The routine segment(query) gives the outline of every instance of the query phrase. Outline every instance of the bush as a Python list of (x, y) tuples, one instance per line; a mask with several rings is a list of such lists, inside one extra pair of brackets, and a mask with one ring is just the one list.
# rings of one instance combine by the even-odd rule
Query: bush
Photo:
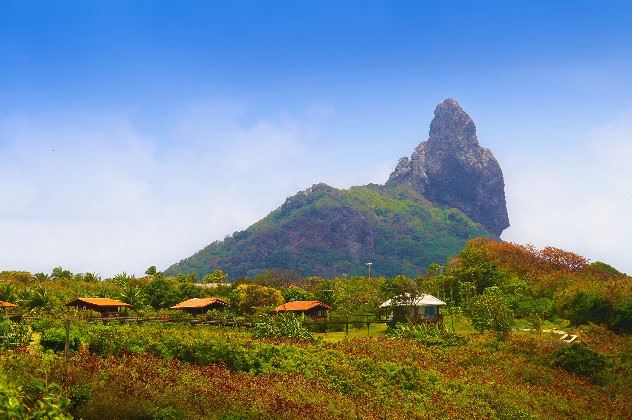
[(73, 419), (67, 413), (69, 406), (69, 399), (62, 397), (61, 388), (54, 384), (50, 384), (44, 387), (39, 394), (39, 398), (34, 401), (29, 401), (20, 387), (14, 385), (7, 381), (4, 377), (0, 377), (0, 418), (5, 419), (23, 419), (27, 418), (42, 419)]
[(316, 341), (307, 328), (304, 326), (299, 318), (292, 314), (279, 314), (273, 317), (265, 319), (254, 324), (252, 330), (253, 337), (260, 339), (265, 338), (290, 338), (312, 342)]
[(613, 314), (609, 322), (609, 328), (618, 334), (627, 334), (632, 333), (632, 301), (624, 301), (616, 304), (613, 309)]
[(472, 324), (475, 329), (481, 332), (487, 330), (494, 331), (498, 338), (506, 338), (512, 328), (514, 320), (512, 311), (507, 301), (497, 290), (490, 288), (483, 294), (473, 298), (468, 308), (469, 314), (472, 320)]
[(601, 354), (577, 343), (574, 343), (568, 346), (565, 346), (555, 351), (552, 355), (552, 365), (585, 377), (596, 383), (601, 383), (605, 382), (605, 377), (604, 372), (607, 366), (607, 358)]
[[(55, 328), (50, 328), (43, 331), (40, 341), (45, 350), (62, 351), (65, 349), (65, 339), (66, 335), (65, 328), (59, 327), (53, 327)], [(81, 340), (79, 332), (71, 327), (69, 334), (69, 348), (72, 352), (78, 350), (81, 344)]]
[(22, 322), (18, 323), (12, 321), (5, 317), (6, 318), (0, 318), (0, 347), (6, 348), (28, 344), (31, 338), (31, 334), (28, 325)]
[(437, 326), (432, 324), (406, 324), (398, 323), (395, 327), (387, 331), (387, 335), (391, 338), (402, 338), (415, 340), (420, 342), (427, 346), (440, 346), (445, 347), (461, 345), (465, 342), (465, 338), (454, 333), (441, 329)]
[(609, 302), (604, 297), (597, 295), (590, 295), (584, 292), (578, 292), (569, 304), (568, 317), (572, 324), (577, 326), (590, 323), (591, 322), (596, 324), (607, 323), (612, 313), (612, 309)]

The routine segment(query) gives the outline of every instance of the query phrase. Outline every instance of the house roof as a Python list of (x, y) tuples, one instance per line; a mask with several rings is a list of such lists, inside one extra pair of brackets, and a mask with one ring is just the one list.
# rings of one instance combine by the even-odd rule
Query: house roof
[(412, 299), (410, 293), (405, 293), (405, 294), (393, 297), (393, 298), (386, 301), (379, 306), (383, 308), (385, 307), (400, 306), (445, 306), (446, 303), (429, 294), (423, 294)]
[(315, 308), (320, 306), (326, 309), (331, 309), (331, 306), (317, 300), (312, 300), (310, 301), (296, 301), (288, 302), (284, 304), (277, 306), (273, 311), (280, 312), (303, 311), (307, 311)]
[(184, 309), (203, 308), (217, 303), (228, 307), (229, 303), (221, 299), (217, 298), (194, 298), (179, 303), (171, 307), (173, 309)]
[(132, 307), (132, 305), (123, 302), (115, 299), (107, 298), (77, 298), (67, 303), (66, 302), (66, 306), (73, 306), (78, 305), (82, 303), (100, 307)]
[(18, 305), (12, 303), (0, 300), (0, 308), (4, 308), (15, 307)]

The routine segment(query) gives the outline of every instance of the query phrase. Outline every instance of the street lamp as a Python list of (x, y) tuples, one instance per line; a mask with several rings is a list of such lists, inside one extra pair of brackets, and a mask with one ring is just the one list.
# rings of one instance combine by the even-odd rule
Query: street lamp
[(368, 277), (371, 278), (371, 267), (373, 263), (371, 262), (366, 262), (368, 263), (364, 263), (367, 265), (368, 269)]

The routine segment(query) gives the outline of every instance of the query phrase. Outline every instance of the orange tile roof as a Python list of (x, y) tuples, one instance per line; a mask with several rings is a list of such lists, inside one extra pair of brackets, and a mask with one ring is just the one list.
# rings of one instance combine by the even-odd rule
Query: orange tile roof
[(331, 306), (317, 300), (313, 300), (311, 301), (296, 301), (288, 302), (284, 304), (278, 306), (273, 310), (277, 312), (296, 311), (307, 311), (315, 308), (320, 306), (326, 309), (331, 309)]
[(194, 298), (179, 303), (171, 307), (173, 309), (184, 309), (203, 308), (213, 304), (218, 303), (224, 306), (228, 306), (230, 304), (222, 299), (216, 298)]
[(84, 303), (96, 306), (103, 307), (132, 307), (132, 305), (123, 302), (115, 299), (107, 298), (77, 298), (70, 302), (66, 303), (66, 306), (76, 305), (79, 303)]
[(0, 300), (0, 308), (4, 308), (15, 307), (18, 305), (12, 303)]

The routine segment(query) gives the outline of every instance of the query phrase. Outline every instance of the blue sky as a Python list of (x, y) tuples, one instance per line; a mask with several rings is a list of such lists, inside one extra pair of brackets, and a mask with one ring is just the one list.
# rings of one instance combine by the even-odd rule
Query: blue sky
[(625, 253), (631, 246), (632, 171), (628, 162), (632, 145), (632, 7), (624, 2), (339, 2), (156, 1), (62, 2), (4, 1), (0, 10), (0, 190), (5, 205), (0, 208), (0, 269), (50, 270), (54, 265), (109, 275), (122, 271), (141, 273), (150, 263), (163, 267), (228, 234), (244, 228), (281, 204), (285, 197), (321, 180), (337, 187), (384, 181), (398, 160), (426, 138), (434, 106), (447, 97), (456, 97), (476, 122), (481, 145), (491, 148), (504, 170), (511, 227), (502, 235), (506, 240), (567, 248), (632, 272), (632, 262)]

